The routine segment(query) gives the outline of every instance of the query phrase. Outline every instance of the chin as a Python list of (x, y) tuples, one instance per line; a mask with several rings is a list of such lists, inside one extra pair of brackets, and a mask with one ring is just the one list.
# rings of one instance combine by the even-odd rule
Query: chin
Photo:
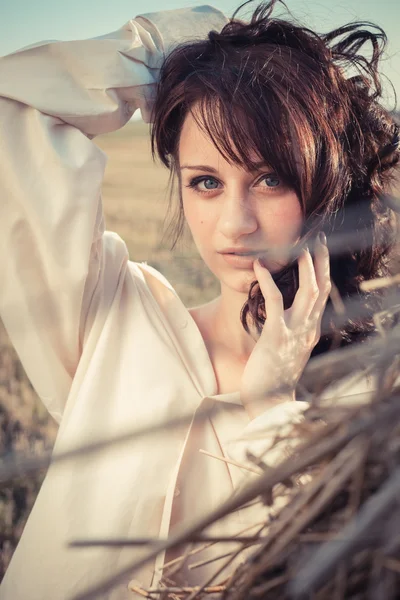
[(237, 270), (228, 275), (224, 274), (223, 276), (219, 278), (220, 282), (230, 289), (245, 296), (244, 301), (247, 299), (252, 282), (256, 281), (255, 275), (253, 271), (243, 271)]
[(220, 265), (216, 265), (211, 261), (206, 261), (203, 256), (202, 258), (208, 268), (218, 280), (220, 284), (232, 290), (245, 296), (243, 302), (246, 301), (250, 288), (252, 282), (256, 281), (256, 277), (253, 269), (244, 270), (244, 269), (227, 268), (221, 269)]

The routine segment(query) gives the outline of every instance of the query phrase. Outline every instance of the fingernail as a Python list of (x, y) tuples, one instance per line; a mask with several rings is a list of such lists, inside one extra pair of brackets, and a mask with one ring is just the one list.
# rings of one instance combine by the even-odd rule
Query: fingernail
[(320, 243), (326, 246), (327, 245), (327, 241), (325, 233), (322, 231), (320, 231), (318, 235), (318, 240), (319, 238)]
[(256, 259), (258, 260), (257, 261), (260, 266), (264, 268), (265, 268), (265, 265), (262, 259), (260, 257)]

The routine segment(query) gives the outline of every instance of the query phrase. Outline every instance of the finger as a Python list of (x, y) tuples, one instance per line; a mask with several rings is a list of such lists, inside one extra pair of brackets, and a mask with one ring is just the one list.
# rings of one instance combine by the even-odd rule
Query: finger
[(282, 294), (273, 279), (267, 268), (262, 265), (258, 258), (254, 263), (254, 271), (262, 293), (265, 303), (265, 307), (268, 323), (277, 323), (284, 318), (284, 307)]
[(321, 241), (320, 237), (318, 237), (314, 251), (314, 265), (316, 278), (319, 291), (319, 296), (309, 317), (321, 320), (323, 312), (331, 290), (330, 267), (330, 262), (329, 251), (327, 245)]
[(305, 248), (300, 255), (298, 260), (299, 280), (299, 288), (295, 296), (290, 312), (290, 326), (293, 327), (305, 322), (309, 318), (312, 311), (319, 296), (319, 290), (316, 275), (312, 258), (309, 250)]

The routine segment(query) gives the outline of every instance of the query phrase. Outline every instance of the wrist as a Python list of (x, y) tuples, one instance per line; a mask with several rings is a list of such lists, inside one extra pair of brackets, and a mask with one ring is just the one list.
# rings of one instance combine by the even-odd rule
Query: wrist
[(251, 420), (252, 420), (259, 416), (268, 410), (276, 406), (276, 405), (288, 402), (296, 401), (296, 397), (295, 390), (291, 390), (286, 392), (266, 394), (262, 397), (241, 397), (242, 404)]
[(192, 41), (198, 39), (206, 39), (210, 30), (215, 30), (219, 31), (230, 21), (220, 10), (208, 5), (203, 6), (187, 7), (140, 14), (135, 18), (141, 22), (146, 21), (156, 28), (162, 40), (164, 54), (168, 55), (175, 46), (186, 41)]

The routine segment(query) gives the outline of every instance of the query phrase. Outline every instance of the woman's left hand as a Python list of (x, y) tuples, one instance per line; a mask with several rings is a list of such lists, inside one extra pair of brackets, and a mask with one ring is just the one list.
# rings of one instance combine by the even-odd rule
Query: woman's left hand
[(260, 336), (248, 360), (242, 377), (240, 390), (242, 402), (252, 419), (277, 403), (290, 399), (295, 399), (295, 388), (314, 348), (320, 337), (322, 317), (331, 288), (329, 262), (329, 252), (327, 246), (318, 239), (314, 249), (314, 262), (308, 249), (303, 250), (298, 260), (299, 276), (299, 287), (292, 306), (284, 311), (282, 295), (268, 270), (260, 264), (258, 260), (254, 262), (254, 271), (264, 298), (267, 318)]

